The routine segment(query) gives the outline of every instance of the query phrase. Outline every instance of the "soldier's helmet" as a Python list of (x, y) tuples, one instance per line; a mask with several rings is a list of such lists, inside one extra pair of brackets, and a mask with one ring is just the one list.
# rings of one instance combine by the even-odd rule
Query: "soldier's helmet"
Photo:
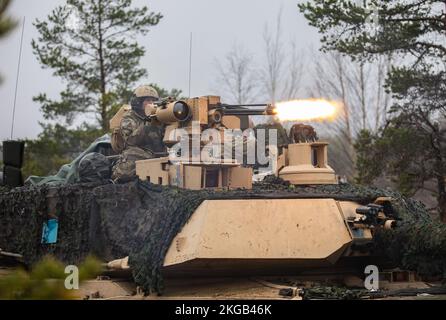
[(147, 85), (141, 85), (135, 89), (133, 93), (135, 97), (140, 98), (154, 98), (159, 99), (159, 95), (156, 89), (151, 86)]

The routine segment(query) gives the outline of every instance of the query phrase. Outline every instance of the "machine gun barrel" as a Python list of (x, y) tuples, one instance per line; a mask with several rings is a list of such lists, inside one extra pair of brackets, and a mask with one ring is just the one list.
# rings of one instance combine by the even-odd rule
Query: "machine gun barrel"
[[(274, 115), (276, 114), (274, 106), (270, 104), (240, 104), (236, 105), (220, 104), (219, 106), (225, 115)], [(265, 107), (263, 108), (251, 108), (249, 107)]]
[[(167, 98), (154, 102), (155, 107), (147, 107), (145, 110), (149, 121), (154, 120), (166, 124), (172, 124), (176, 122), (183, 122), (185, 123), (192, 119), (194, 112), (192, 110), (198, 106), (192, 102), (180, 100), (175, 100), (172, 98)], [(209, 117), (213, 118), (214, 122), (221, 122), (221, 117), (225, 115), (230, 116), (270, 115), (276, 115), (276, 108), (271, 104), (240, 104), (232, 105), (219, 103), (207, 104), (207, 112)]]

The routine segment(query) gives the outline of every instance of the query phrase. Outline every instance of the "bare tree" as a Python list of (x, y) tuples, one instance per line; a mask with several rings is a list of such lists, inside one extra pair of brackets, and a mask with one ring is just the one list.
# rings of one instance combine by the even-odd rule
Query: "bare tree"
[(253, 66), (253, 62), (252, 55), (247, 52), (242, 46), (234, 45), (230, 52), (228, 52), (222, 61), (216, 60), (217, 72), (218, 70), (217, 79), (219, 88), (217, 91), (221, 92), (221, 94), (234, 102), (240, 104), (252, 102), (255, 91), (255, 70)]
[(291, 41), (290, 44), (290, 48), (288, 56), (289, 57), (286, 62), (286, 66), (287, 72), (283, 72), (286, 76), (284, 87), (282, 91), (281, 99), (288, 100), (297, 98), (301, 88), (301, 83), (303, 68), (305, 62), (305, 58), (302, 50), (299, 50), (295, 41)]
[(310, 90), (310, 94), (315, 97), (322, 97), (340, 101), (338, 115), (335, 121), (331, 122), (315, 123), (321, 136), (326, 137), (331, 143), (331, 163), (338, 171), (349, 178), (353, 177), (355, 173), (355, 153), (353, 145), (356, 137), (361, 130), (366, 129), (374, 132), (385, 122), (385, 115), (390, 101), (390, 97), (383, 87), (390, 57), (382, 57), (375, 63), (360, 63), (352, 61), (338, 53), (324, 53), (316, 61), (314, 67), (314, 82)]
[(301, 81), (304, 63), (304, 55), (302, 50), (299, 50), (295, 41), (284, 41), (282, 27), (282, 10), (279, 10), (273, 29), (267, 24), (265, 24), (263, 35), (264, 47), (263, 51), (265, 56), (259, 64), (259, 67), (255, 67), (255, 63), (251, 54), (247, 52), (242, 46), (235, 45), (225, 56), (222, 60), (216, 60), (216, 64), (218, 73), (217, 80), (218, 88), (216, 91), (221, 95), (238, 103), (247, 103), (253, 101), (254, 96), (261, 96), (257, 99), (262, 99), (272, 103), (282, 100), (297, 99), (301, 88)]
[(277, 16), (276, 24), (274, 30), (270, 30), (269, 26), (265, 25), (263, 36), (266, 57), (264, 66), (261, 71), (264, 87), (272, 103), (276, 102), (279, 86), (281, 85), (282, 77), (282, 71), (284, 63), (284, 56), (282, 38), (281, 22), (282, 14), (281, 9)]
[(388, 108), (390, 104), (390, 94), (389, 94), (381, 89), (384, 85), (386, 74), (391, 67), (392, 61), (392, 54), (387, 55), (379, 58), (377, 68), (377, 77), (378, 81), (376, 89), (377, 93), (376, 105), (375, 126), (374, 131), (377, 131), (382, 123), (385, 123), (387, 119), (387, 114)]
[(304, 61), (303, 51), (299, 51), (295, 41), (284, 41), (283, 37), (282, 22), (282, 10), (279, 10), (275, 23), (274, 28), (271, 29), (269, 25), (265, 25), (263, 36), (264, 45), (265, 59), (260, 70), (260, 74), (264, 91), (266, 92), (266, 98), (273, 103), (282, 100), (296, 99), (299, 93)]

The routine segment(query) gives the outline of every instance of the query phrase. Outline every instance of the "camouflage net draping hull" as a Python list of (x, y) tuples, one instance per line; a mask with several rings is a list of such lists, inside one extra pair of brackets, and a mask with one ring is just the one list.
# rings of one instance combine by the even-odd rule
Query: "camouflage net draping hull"
[[(377, 232), (375, 243), (375, 249), (377, 253), (385, 255), (401, 268), (416, 271), (422, 275), (444, 276), (446, 268), (446, 225), (433, 221), (422, 204), (414, 200), (402, 198), (398, 193), (387, 190), (353, 186), (348, 184), (312, 186), (290, 186), (278, 179), (268, 177), (268, 181), (255, 184), (252, 190), (213, 191), (209, 190), (194, 191), (168, 187), (156, 186), (146, 182), (132, 181), (122, 184), (73, 184), (51, 189), (44, 187), (24, 187), (0, 193), (0, 249), (23, 254), (27, 264), (32, 264), (46, 254), (51, 254), (68, 264), (79, 263), (91, 252), (105, 261), (129, 255), (135, 282), (147, 292), (163, 292), (161, 271), (164, 259), (171, 242), (201, 202), (207, 199), (312, 198), (330, 198), (355, 201), (362, 204), (371, 203), (377, 196), (392, 196), (395, 200), (393, 205), (400, 220), (397, 230)], [(41, 244), (42, 225), (50, 214), (57, 216), (59, 223), (58, 243), (47, 245)]]

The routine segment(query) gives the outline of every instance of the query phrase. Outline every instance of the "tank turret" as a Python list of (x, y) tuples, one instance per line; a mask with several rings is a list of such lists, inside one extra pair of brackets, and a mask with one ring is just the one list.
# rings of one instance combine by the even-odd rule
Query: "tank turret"
[[(392, 221), (386, 214), (380, 202), (365, 207), (356, 202), (327, 197), (304, 197), (290, 193), (280, 198), (273, 195), (255, 196), (252, 183), (253, 171), (233, 158), (227, 159), (217, 157), (219, 161), (213, 162), (199, 157), (194, 159), (194, 150), (178, 161), (171, 157), (136, 161), (136, 172), (140, 179), (156, 184), (197, 190), (209, 188), (243, 189), (248, 191), (244, 198), (242, 194), (235, 199), (209, 199), (202, 202), (172, 242), (164, 260), (164, 274), (177, 276), (194, 274), (201, 275), (207, 274), (220, 275), (240, 273), (255, 274), (283, 274), (311, 267), (325, 268), (335, 265), (344, 257), (367, 256), (367, 246), (371, 243), (375, 228), (392, 227)], [(319, 141), (313, 126), (297, 124), (290, 129), (290, 144), (281, 148), (281, 154), (275, 157), (272, 147), (269, 157), (274, 160), (275, 175), (291, 185), (337, 185), (336, 173), (327, 163), (328, 142)], [(207, 129), (213, 128), (224, 144), (225, 129), (243, 129), (243, 123), (249, 123), (245, 117), (250, 114), (275, 114), (274, 107), (269, 106), (261, 111), (236, 107), (224, 107), (219, 98), (211, 96), (186, 100), (181, 106), (182, 112), (190, 116), (175, 122), (175, 103), (166, 106), (163, 112), (153, 110), (154, 115), (163, 114), (155, 120), (167, 123), (165, 140), (172, 146), (180, 140), (172, 133), (181, 128), (188, 139), (200, 136)], [(203, 156), (206, 146), (212, 139), (198, 140), (198, 153)], [(189, 147), (195, 143), (193, 139), (184, 146)]]

